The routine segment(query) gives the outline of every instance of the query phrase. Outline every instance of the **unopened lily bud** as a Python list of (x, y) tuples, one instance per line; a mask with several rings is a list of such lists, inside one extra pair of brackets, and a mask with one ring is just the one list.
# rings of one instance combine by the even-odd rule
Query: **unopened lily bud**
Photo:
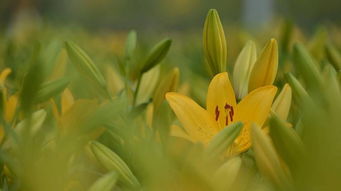
[(209, 11), (205, 21), (203, 35), (203, 43), (205, 59), (211, 71), (212, 75), (214, 75), (226, 71), (227, 53), (227, 49), (225, 35), (218, 13), (215, 9), (214, 9), (209, 10)]
[(164, 59), (168, 52), (172, 43), (172, 40), (167, 38), (161, 41), (153, 47), (147, 58), (143, 64), (143, 65), (140, 72), (141, 74), (146, 72), (158, 64)]
[(261, 172), (264, 176), (268, 177), (270, 181), (274, 183), (278, 187), (284, 190), (288, 190), (291, 185), (290, 179), (286, 171), (282, 168), (280, 160), (277, 154), (275, 149), (272, 144), (270, 139), (261, 129), (257, 124), (252, 124), (251, 130), (252, 142), (255, 158), (258, 167)]
[(111, 191), (113, 187), (114, 187), (116, 183), (118, 178), (118, 174), (114, 171), (110, 172), (101, 177), (93, 183), (91, 187), (90, 187), (88, 191)]
[(156, 90), (153, 98), (154, 108), (157, 109), (162, 103), (162, 102), (165, 98), (165, 94), (168, 92), (176, 91), (177, 85), (178, 87), (179, 77), (179, 68), (175, 67), (177, 68), (173, 68), (168, 75), (164, 78), (162, 80)]
[(271, 39), (266, 45), (262, 51), (261, 55), (260, 55), (255, 64), (251, 73), (250, 79), (249, 82), (249, 89), (248, 91), (250, 92), (255, 89), (266, 85), (272, 85), (275, 79), (277, 74), (278, 64), (278, 47), (277, 42), (275, 39)]
[(104, 77), (100, 71), (87, 54), (78, 46), (75, 43), (71, 42), (66, 42), (65, 45), (68, 55), (71, 61), (76, 67), (79, 72), (96, 85), (102, 93), (106, 96), (111, 97), (106, 87), (106, 82)]
[(36, 101), (37, 103), (46, 101), (47, 100), (52, 97), (57, 95), (63, 91), (68, 85), (69, 84), (69, 80), (67, 78), (63, 77), (62, 78), (42, 84), (40, 89), (38, 91), (36, 97)]
[(241, 122), (237, 122), (232, 124), (231, 124), (223, 129), (216, 135), (215, 135), (209, 143), (206, 150), (208, 155), (218, 155), (224, 152), (225, 150), (226, 152), (228, 148), (234, 141), (239, 135), (241, 130), (243, 126), (243, 123)]
[(307, 50), (306, 49), (302, 44), (298, 43), (294, 45), (293, 54), (295, 65), (302, 75), (303, 79), (309, 89), (314, 89), (318, 92), (322, 86), (322, 76), (317, 64), (314, 63), (314, 61)]
[(330, 63), (334, 66), (336, 70), (341, 70), (341, 55), (335, 47), (330, 44), (327, 44), (326, 47), (326, 55)]
[(240, 157), (238, 156), (232, 158), (227, 161), (222, 165), (218, 169), (215, 173), (213, 177), (214, 182), (218, 189), (219, 190), (229, 190), (233, 183), (236, 179), (240, 170), (241, 164), (242, 166), (242, 161)]
[(287, 75), (286, 73), (286, 78), (291, 87), (292, 87), (294, 95), (294, 98), (297, 103), (301, 103), (308, 98), (310, 97), (300, 82), (290, 73), (288, 73)]
[(276, 149), (280, 155), (286, 162), (291, 168), (297, 167), (299, 161), (301, 161), (304, 153), (304, 148), (303, 143), (300, 138), (299, 136), (293, 128), (289, 128), (287, 127), (287, 123), (274, 114), (270, 117), (269, 124), (270, 122), (270, 135), (273, 141), (274, 145)]
[(133, 31), (130, 31), (127, 37), (125, 45), (125, 58), (127, 61), (131, 60), (133, 55), (136, 48), (137, 40), (137, 35), (136, 31), (132, 30)]
[[(338, 78), (337, 73), (332, 65), (328, 64), (323, 68), (324, 86), (326, 95), (335, 96), (340, 96), (341, 94), (339, 79)], [(334, 99), (330, 99), (330, 100), (332, 103)]]
[(283, 120), (286, 120), (288, 116), (291, 105), (292, 97), (292, 92), (291, 88), (289, 84), (285, 84), (283, 88), (280, 93), (275, 100), (272, 106), (272, 111), (275, 112), (278, 117)]
[(256, 60), (257, 55), (256, 51), (256, 47), (254, 43), (255, 42), (249, 41), (244, 47), (240, 53), (238, 57), (234, 66), (233, 75), (234, 90), (238, 99), (242, 99), (243, 97), (247, 95), (248, 91), (249, 82), (250, 76)]
[(142, 76), (139, 89), (138, 90), (136, 100), (136, 105), (137, 105), (148, 102), (148, 101), (151, 97), (151, 96), (154, 92), (156, 86), (158, 82), (160, 73), (160, 69), (159, 65), (151, 69), (147, 72), (143, 73)]
[(102, 144), (98, 142), (91, 142), (90, 147), (95, 156), (100, 163), (108, 170), (112, 171), (116, 171), (119, 175), (122, 182), (129, 186), (134, 187), (134, 188), (139, 187), (140, 184), (127, 165), (118, 155), (108, 148)]

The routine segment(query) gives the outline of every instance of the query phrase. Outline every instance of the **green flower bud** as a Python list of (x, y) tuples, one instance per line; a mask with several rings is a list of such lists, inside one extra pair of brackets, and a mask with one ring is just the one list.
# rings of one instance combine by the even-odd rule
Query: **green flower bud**
[(215, 173), (213, 177), (213, 180), (219, 191), (220, 190), (230, 190), (232, 185), (237, 178), (239, 172), (242, 164), (242, 161), (240, 157), (238, 156), (232, 158), (227, 161), (222, 165), (221, 165)]
[(288, 126), (286, 122), (282, 120), (274, 114), (273, 113), (269, 120), (270, 126), (270, 135), (273, 141), (275, 147), (280, 155), (287, 163), (293, 169), (295, 168), (300, 160), (304, 160), (302, 158), (304, 152), (303, 144), (299, 136), (293, 128), (289, 127)]
[(233, 75), (234, 90), (238, 99), (241, 99), (248, 94), (248, 88), (250, 76), (254, 66), (256, 59), (257, 56), (255, 43), (251, 41), (249, 41), (244, 47), (240, 53), (238, 57), (234, 66)]
[(312, 58), (309, 54), (308, 52), (302, 44), (295, 44), (294, 47), (293, 55), (295, 63), (298, 69), (302, 75), (304, 81), (308, 87), (308, 88), (313, 89), (320, 90), (318, 89), (322, 87), (322, 77), (320, 71), (318, 67), (314, 62)]
[(243, 126), (243, 123), (241, 122), (235, 122), (237, 123), (233, 123), (226, 127), (222, 130), (216, 135), (215, 135), (209, 143), (206, 152), (210, 155), (217, 155), (221, 154), (225, 151), (227, 151), (228, 147), (234, 142), (235, 138), (239, 135), (241, 130)]
[(211, 71), (212, 75), (214, 75), (226, 71), (227, 53), (227, 48), (224, 30), (219, 17), (218, 12), (214, 9), (209, 10), (209, 11), (205, 21), (203, 35), (203, 43), (205, 59)]
[(69, 80), (65, 78), (61, 78), (56, 80), (42, 84), (40, 89), (38, 91), (36, 96), (36, 100), (37, 102), (41, 102), (45, 101), (54, 96), (59, 94), (60, 93), (66, 88), (69, 83)]
[(111, 191), (112, 189), (115, 185), (117, 181), (118, 177), (117, 173), (114, 171), (112, 172), (110, 172), (101, 177), (93, 183), (91, 187), (90, 187), (88, 191)]
[(326, 55), (330, 63), (334, 66), (336, 70), (341, 70), (341, 55), (335, 47), (330, 44), (327, 44), (326, 47)]
[(136, 188), (140, 186), (140, 185), (138, 181), (127, 165), (118, 155), (108, 148), (102, 144), (98, 142), (91, 142), (90, 147), (92, 151), (97, 159), (106, 169), (111, 171), (115, 171), (119, 174), (120, 178), (121, 181), (127, 185)]
[(291, 180), (289, 176), (282, 166), (279, 158), (274, 147), (273, 146), (270, 139), (261, 129), (257, 124), (253, 123), (251, 129), (252, 145), (254, 152), (256, 162), (259, 169), (264, 176), (268, 177), (271, 182), (281, 190), (291, 190)]
[(104, 77), (100, 71), (87, 54), (79, 47), (74, 43), (72, 42), (66, 42), (65, 44), (68, 55), (72, 63), (76, 66), (77, 70), (96, 85), (96, 89), (98, 86), (99, 88), (102, 92), (104, 94), (109, 97), (110, 97), (110, 95), (106, 87), (106, 82)]
[(172, 43), (172, 40), (170, 39), (166, 39), (164, 40), (163, 40), (154, 46), (151, 51), (144, 63), (142, 67), (140, 72), (141, 74), (146, 72), (158, 64), (164, 59), (168, 52)]
[(294, 98), (298, 104), (306, 100), (309, 96), (305, 89), (304, 88), (298, 80), (290, 73), (288, 73), (287, 75), (286, 73), (286, 78), (292, 89), (293, 90)]
[(165, 98), (165, 94), (168, 92), (176, 91), (177, 86), (179, 81), (179, 68), (175, 67), (177, 68), (173, 68), (166, 77), (164, 77), (155, 91), (154, 97), (153, 98), (154, 108), (157, 110), (162, 103), (162, 102)]

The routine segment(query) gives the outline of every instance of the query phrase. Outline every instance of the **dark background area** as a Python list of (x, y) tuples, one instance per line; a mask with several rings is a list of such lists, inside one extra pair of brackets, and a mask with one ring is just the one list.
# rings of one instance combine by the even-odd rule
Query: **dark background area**
[(309, 30), (320, 24), (327, 24), (332, 23), (338, 25), (341, 23), (341, 0), (211, 0), (207, 1), (203, 0), (0, 0), (0, 22), (1, 30), (9, 26), (16, 14), (22, 10), (33, 10), (45, 22), (52, 23), (56, 25), (75, 25), (95, 30), (100, 29), (111, 29), (124, 30), (133, 28), (141, 31), (156, 30), (164, 31), (167, 30), (186, 30), (202, 28), (203, 19), (209, 8), (216, 8), (219, 12), (224, 23), (234, 25), (240, 25), (245, 27), (256, 28), (262, 23), (266, 23), (277, 18), (285, 18), (290, 20), (302, 27)]

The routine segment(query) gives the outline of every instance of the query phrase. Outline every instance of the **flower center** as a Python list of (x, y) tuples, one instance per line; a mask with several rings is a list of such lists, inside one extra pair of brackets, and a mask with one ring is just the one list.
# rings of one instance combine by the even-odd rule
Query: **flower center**
[[(225, 121), (225, 125), (228, 125), (230, 121), (231, 123), (233, 120), (234, 114), (234, 110), (232, 106), (226, 103), (224, 107)], [(217, 122), (220, 116), (220, 111), (218, 106), (216, 106), (215, 111), (215, 119)]]

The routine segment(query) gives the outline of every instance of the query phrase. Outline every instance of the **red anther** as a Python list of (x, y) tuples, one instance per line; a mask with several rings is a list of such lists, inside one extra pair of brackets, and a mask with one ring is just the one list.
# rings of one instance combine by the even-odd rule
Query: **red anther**
[(226, 103), (224, 107), (225, 109), (226, 118), (225, 125), (228, 125), (229, 121), (229, 120), (228, 120), (230, 116), (230, 121), (232, 122), (233, 121), (234, 111), (233, 107), (230, 105)]
[(215, 111), (215, 120), (218, 121), (219, 116), (220, 112), (219, 111), (218, 106), (216, 106)]

